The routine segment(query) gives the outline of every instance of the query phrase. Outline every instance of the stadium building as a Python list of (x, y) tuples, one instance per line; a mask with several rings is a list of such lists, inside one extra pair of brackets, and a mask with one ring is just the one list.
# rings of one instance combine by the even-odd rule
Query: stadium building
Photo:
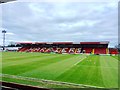
[(78, 54), (82, 53), (93, 54), (118, 54), (118, 51), (115, 49), (109, 49), (108, 46), (109, 42), (33, 42), (35, 43), (30, 42), (24, 43), (26, 42), (17, 42), (16, 44), (22, 47), (18, 49), (18, 52), (34, 52), (49, 53), (57, 53), (61, 54), (65, 53), (72, 54)]

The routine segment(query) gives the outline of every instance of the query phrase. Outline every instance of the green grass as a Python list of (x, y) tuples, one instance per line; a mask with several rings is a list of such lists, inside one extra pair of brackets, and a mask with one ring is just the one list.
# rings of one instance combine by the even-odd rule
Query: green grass
[[(9, 52), (4, 52), (2, 55), (2, 72), (3, 74), (14, 75), (18, 76), (35, 78), (49, 80), (64, 82), (72, 83), (77, 84), (81, 84), (95, 86), (99, 87), (112, 88), (118, 88), (118, 61), (119, 63), (117, 56), (97, 55), (78, 55), (60, 54), (51, 54), (33, 53), (27, 53)], [(59, 85), (61, 86), (55, 85), (50, 85), (42, 84), (42, 85), (36, 82), (31, 83), (27, 83), (29, 81), (23, 80), (17, 80), (6, 77), (3, 77), (3, 81), (15, 82), (24, 83), (26, 82), (26, 84), (37, 85), (39, 84), (39, 86), (51, 88), (50, 87), (56, 88), (57, 87), (67, 87), (64, 85)]]
[(53, 84), (45, 82), (38, 82), (34, 81), (24, 80), (12, 78), (4, 77), (2, 80), (4, 81), (16, 83), (20, 83), (26, 85), (39, 86), (45, 88), (54, 88), (52, 87), (57, 88), (82, 88), (80, 87), (84, 88), (82, 86), (78, 86), (68, 85), (63, 84), (65, 85), (55, 84)]
[(118, 60), (120, 60), (119, 57), (120, 59), (120, 55), (116, 55), (114, 56), (110, 56)]

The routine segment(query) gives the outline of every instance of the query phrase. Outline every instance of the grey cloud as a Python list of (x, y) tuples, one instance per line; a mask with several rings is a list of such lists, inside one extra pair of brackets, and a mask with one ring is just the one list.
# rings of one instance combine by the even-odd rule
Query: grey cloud
[(107, 3), (60, 3), (62, 4), (56, 3), (29, 3), (25, 2), (27, 3), (14, 3), (2, 6), (3, 11), (3, 15), (2, 19), (3, 23), (3, 27), (8, 29), (8, 32), (12, 32), (16, 34), (15, 36), (11, 36), (9, 39), (17, 41), (44, 41), (73, 41), (77, 42), (84, 41), (110, 41), (111, 46), (115, 45), (117, 41), (117, 8), (115, 4)]

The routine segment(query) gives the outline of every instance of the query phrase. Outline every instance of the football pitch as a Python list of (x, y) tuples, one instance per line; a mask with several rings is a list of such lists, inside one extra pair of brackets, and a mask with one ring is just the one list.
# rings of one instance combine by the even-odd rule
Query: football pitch
[[(101, 55), (93, 55), (79, 54), (74, 55), (66, 54), (50, 54), (36, 53), (32, 53), (10, 52), (3, 52), (2, 55), (2, 71), (1, 75), (3, 75), (2, 78), (3, 81), (20, 83), (23, 84), (27, 84), (37, 86), (52, 88), (61, 87), (85, 87), (83, 86), (97, 87), (114, 88), (118, 88), (118, 58), (117, 56)], [(62, 83), (65, 83), (63, 86)]]

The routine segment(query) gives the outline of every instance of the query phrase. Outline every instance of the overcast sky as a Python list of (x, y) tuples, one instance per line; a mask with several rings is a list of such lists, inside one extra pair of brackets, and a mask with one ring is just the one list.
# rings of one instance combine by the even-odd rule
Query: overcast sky
[[(49, 2), (28, 2), (11, 2), (13, 3), (8, 3), (0, 5), (0, 8), (2, 8), (2, 19), (0, 19), (0, 23), (2, 23), (1, 30), (6, 28), (7, 32), (6, 37), (7, 38), (6, 42), (7, 44), (12, 41), (14, 42), (29, 41), (49, 42), (60, 41), (70, 41), (74, 42), (89, 41), (110, 41), (110, 46), (113, 46), (117, 44), (118, 40), (118, 3), (116, 2), (112, 3), (108, 2), (100, 3), (102, 2), (65, 2), (61, 3)], [(0, 38), (2, 38), (2, 33), (0, 33)], [(0, 43), (1, 45), (2, 43), (2, 39)]]

